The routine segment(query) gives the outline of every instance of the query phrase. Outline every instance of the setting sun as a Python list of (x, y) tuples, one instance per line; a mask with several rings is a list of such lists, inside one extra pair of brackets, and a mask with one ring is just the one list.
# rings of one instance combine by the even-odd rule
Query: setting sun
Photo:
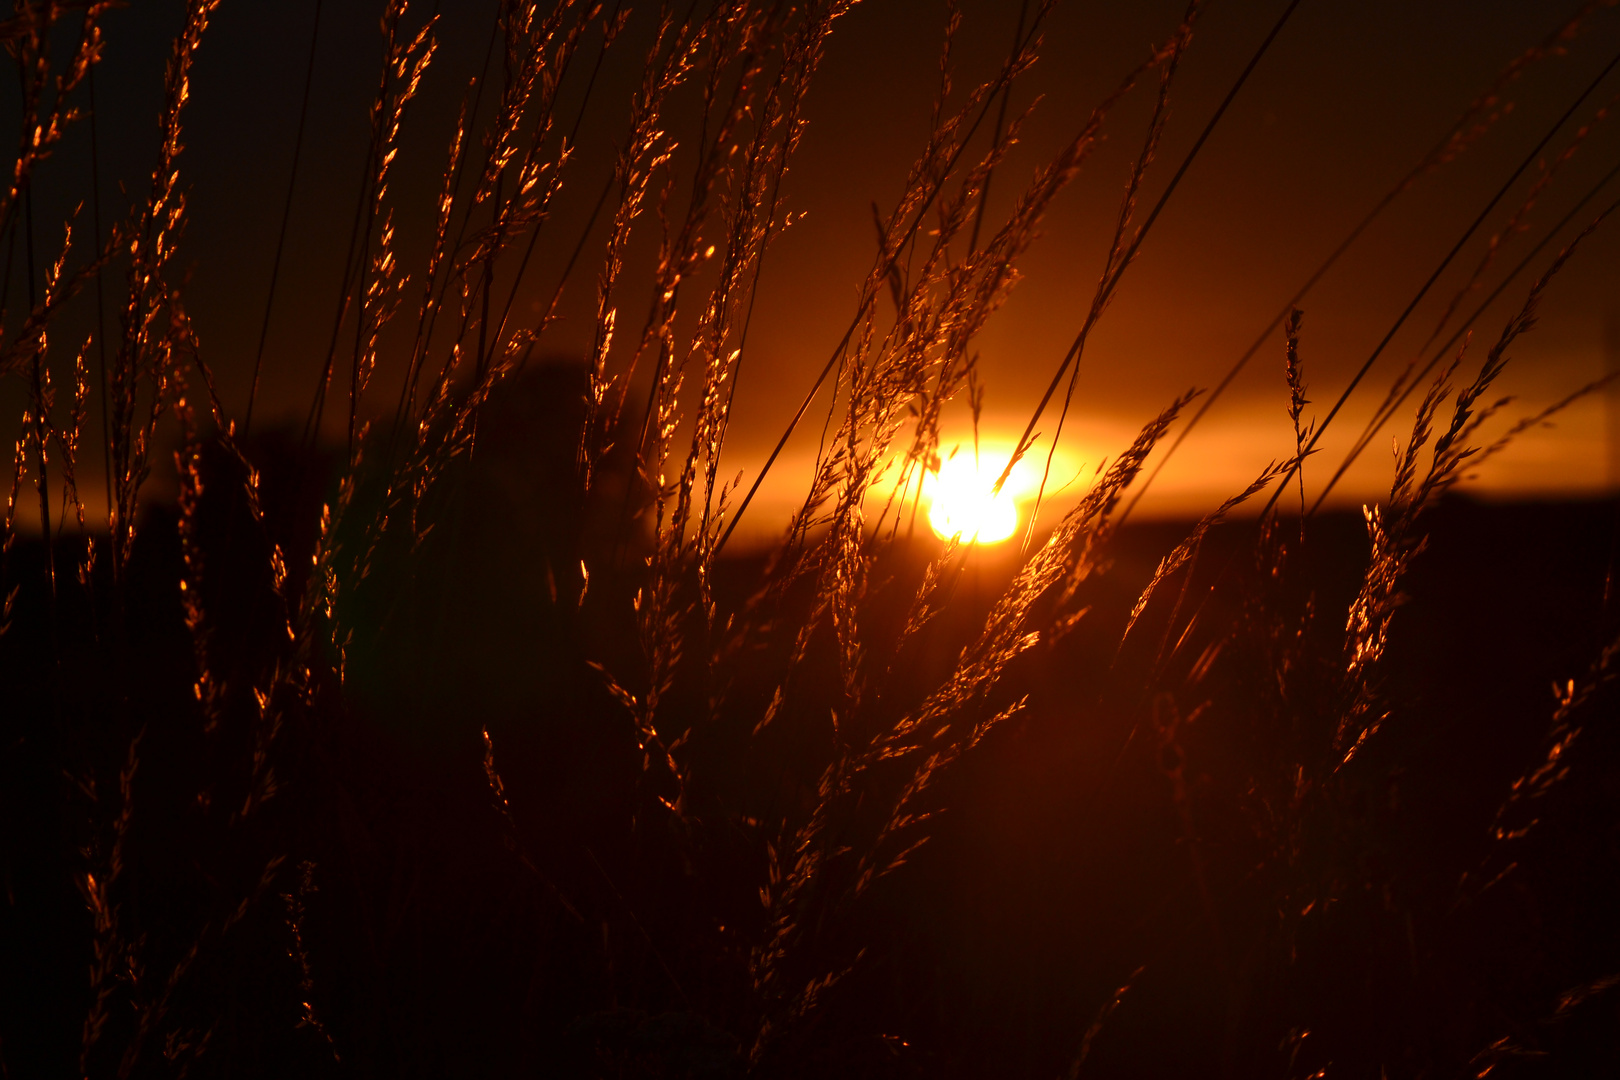
[(930, 500), (929, 524), (941, 539), (959, 538), (965, 542), (996, 543), (1007, 539), (1016, 532), (1019, 518), (1016, 496), (1020, 490), (1021, 469), (1016, 467), (1001, 491), (993, 493), (994, 484), (1006, 465), (1006, 457), (976, 456), (964, 453), (945, 461), (938, 472), (929, 474), (924, 484), (924, 493)]

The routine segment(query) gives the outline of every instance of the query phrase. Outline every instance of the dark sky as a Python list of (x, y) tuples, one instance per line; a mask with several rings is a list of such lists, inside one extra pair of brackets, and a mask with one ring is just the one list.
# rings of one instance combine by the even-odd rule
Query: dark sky
[[(1303, 1), (1170, 202), (1088, 348), (1059, 471), (1117, 452), (1141, 423), (1187, 386), (1212, 386), (1343, 235), (1427, 150), (1508, 61), (1569, 17), (1574, 0)], [(728, 449), (728, 469), (755, 470), (853, 313), (855, 291), (872, 258), (871, 202), (888, 209), (925, 137), (946, 8), (937, 0), (866, 0), (838, 26), (809, 105), (809, 126), (785, 195), (797, 222), (770, 252)], [(305, 71), (315, 0), (225, 0), (196, 65), (182, 166), (190, 194), (185, 300), (229, 404), (245, 405)], [(1600, 10), (1564, 54), (1538, 63), (1505, 93), (1513, 108), (1475, 147), (1407, 192), (1307, 299), (1303, 353), (1315, 409), (1321, 414), (1498, 186), (1620, 46), (1620, 11)], [(325, 0), (311, 109), (258, 415), (301, 424), (330, 329), (378, 69), (377, 2)], [(1009, 441), (1022, 426), (1088, 307), (1124, 182), (1152, 103), (1145, 86), (1110, 117), (1107, 143), (1055, 205), (1023, 267), (1025, 278), (977, 343), (988, 390), (985, 439)], [(1053, 15), (1038, 67), (1016, 88), (1015, 106), (1043, 97), (1015, 152), (995, 178), (991, 219), (1128, 69), (1174, 29), (1185, 5), (1175, 1), (1070, 2)], [(1167, 470), (1144, 510), (1178, 514), (1210, 506), (1291, 448), (1278, 340), (1262, 351)], [(1547, 299), (1541, 327), (1518, 348), (1504, 386), (1521, 399), (1510, 415), (1533, 411), (1603, 372), (1605, 328), (1620, 312), (1617, 221), (1591, 239)], [(105, 214), (112, 216), (143, 190), (152, 158), (164, 52), (180, 11), (175, 0), (141, 0), (107, 17), (108, 49), (99, 75)], [(396, 182), (402, 253), (419, 251), (458, 100), (483, 61), (493, 2), (444, 0), (440, 54), (411, 115)], [(1146, 197), (1153, 200), (1284, 5), (1280, 0), (1214, 0), (1200, 21), (1173, 95), (1171, 122)], [(581, 152), (540, 250), (532, 296), (548, 293), (605, 175), (640, 65), (651, 5), (640, 7), (625, 46), (612, 51), (582, 127)], [(1606, 480), (1603, 403), (1592, 400), (1489, 466), (1478, 487), (1504, 495), (1595, 492)], [(1515, 188), (1391, 346), (1324, 445), (1323, 466), (1337, 457), (1534, 179), (1534, 169)], [(1540, 200), (1485, 285), (1493, 285), (1620, 156), (1620, 117), (1594, 131)], [(1012, 39), (1015, 0), (965, 0), (956, 60), (958, 87), (988, 77)], [(41, 220), (54, 221), (88, 194), (88, 144), (78, 130), (38, 179)], [(589, 273), (570, 289), (548, 355), (577, 358), (588, 339)], [(796, 439), (757, 519), (773, 527), (814, 450), (814, 431)], [(1375, 499), (1390, 474), (1387, 432), (1341, 491), (1346, 500)], [(1617, 72), (1549, 145), (1549, 159), (1620, 90)], [(1530, 284), (1526, 278), (1481, 321), (1475, 362)], [(647, 300), (632, 288), (623, 305), (638, 320)], [(966, 410), (953, 419), (952, 438), (967, 438)], [(393, 400), (385, 371), (375, 400)], [(1591, 205), (1620, 198), (1620, 182)]]

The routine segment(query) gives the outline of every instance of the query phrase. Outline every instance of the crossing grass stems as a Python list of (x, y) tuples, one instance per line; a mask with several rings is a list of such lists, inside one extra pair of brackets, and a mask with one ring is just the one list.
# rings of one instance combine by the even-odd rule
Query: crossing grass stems
[[(175, 285), (186, 223), (184, 124), (192, 68), (219, 0), (187, 0), (168, 63), (149, 190), (93, 250), (84, 251), (70, 220), (58, 255), (36, 275), (30, 184), (81, 123), (108, 3), (21, 3), (1, 32), (22, 76), (24, 129), (0, 203), (8, 239), (27, 234), (29, 298), (7, 309), (0, 375), (27, 383), (16, 431), (3, 550), (14, 553), (20, 501), (31, 479), (52, 558), (65, 560), (115, 661), (128, 646), (127, 588), (146, 489), (166, 425), (176, 433), (178, 589), (195, 666), (188, 722), (215, 754), (199, 803), (214, 841), (252, 855), (219, 872), (226, 885), (157, 940), (128, 889), (129, 836), (141, 819), (147, 748), (127, 681), (90, 717), (57, 685), (55, 713), (82, 751), (65, 761), (82, 839), (76, 862), (90, 957), (81, 1074), (133, 1076), (160, 1059), (176, 1070), (204, 1060), (211, 1033), (194, 1004), (174, 1019), (193, 973), (255, 914), (284, 922), (298, 1019), (338, 1061), (352, 1032), (323, 1016), (322, 957), (303, 929), (321, 903), (321, 867), (258, 824), (272, 806), (308, 797), (280, 774), (344, 708), (349, 655), (388, 624), (448, 518), (485, 409), (542, 346), (573, 262), (537, 320), (515, 302), (541, 233), (596, 244), (593, 325), (572, 467), (581, 491), (621, 483), (609, 538), (546, 570), (565, 619), (604, 606), (632, 644), (592, 658), (591, 676), (635, 741), (646, 807), (632, 827), (678, 850), (707, 829), (744, 835), (732, 874), (752, 882), (763, 909), (727, 976), (743, 988), (714, 1019), (738, 1037), (749, 1069), (782, 1071), (875, 945), (851, 936), (876, 885), (905, 869), (942, 812), (940, 781), (1026, 706), (1020, 661), (1053, 651), (1088, 614), (1087, 584), (1107, 571), (1122, 501), (1197, 393), (1190, 390), (1149, 422), (1029, 553), (937, 683), (919, 687), (896, 670), (950, 614), (975, 548), (948, 542), (930, 558), (904, 619), (877, 615), (907, 505), (940, 459), (942, 411), (978, 380), (973, 341), (1013, 289), (1049, 208), (1086, 165), (1121, 101), (1156, 73), (1158, 98), (1144, 151), (1132, 167), (1105, 280), (1112, 281), (1167, 112), (1174, 70), (1194, 38), (1196, 3), (979, 235), (984, 193), (1039, 101), (982, 135), (976, 120), (1038, 61), (1051, 0), (1023, 14), (1015, 47), (991, 79), (959, 89), (952, 51), (962, 20), (948, 13), (930, 131), (890, 210), (876, 212), (877, 248), (858, 290), (853, 331), (837, 358), (825, 443), (802, 501), (743, 602), (721, 607), (715, 561), (737, 490), (722, 460), (767, 250), (795, 221), (781, 191), (805, 132), (805, 106), (826, 51), (854, 0), (666, 2), (654, 12), (624, 130), (600, 133), (563, 115), (566, 92), (588, 76), (582, 117), (604, 56), (626, 49), (628, 10), (588, 0), (501, 0), (493, 32), (500, 64), (468, 90), (446, 153), (424, 261), (408, 269), (395, 250), (399, 137), (436, 61), (440, 16), (409, 0), (386, 0), (367, 163), (333, 334), (311, 410), (310, 441), (331, 436), (322, 414), (334, 387), (346, 388), (339, 467), (306, 548), (289, 550), (265, 520), (259, 474)], [(1549, 285), (1601, 217), (1553, 261), (1466, 385), (1454, 381), (1469, 347), (1444, 366), (1419, 404), (1386, 501), (1366, 511), (1369, 557), (1336, 646), (1305, 662), (1323, 612), (1266, 582), (1286, 575), (1305, 537), (1262, 523), (1255, 579), (1223, 578), (1219, 588), (1252, 589), (1243, 618), (1221, 634), (1194, 634), (1197, 556), (1210, 531), (1241, 502), (1297, 472), (1314, 433), (1304, 379), (1311, 344), (1298, 311), (1287, 321), (1283, 383), (1296, 446), (1166, 555), (1117, 634), (1119, 653), (1137, 624), (1163, 620), (1153, 665), (1116, 664), (1168, 748), (1222, 685), (1222, 664), (1269, 663), (1256, 713), (1291, 728), (1252, 768), (1272, 818), (1262, 827), (1285, 933), (1343, 887), (1344, 860), (1309, 848), (1335, 842), (1309, 824), (1337, 807), (1397, 711), (1380, 682), (1408, 570), (1424, 550), (1427, 512), (1466, 472), (1551, 414), (1537, 414), (1485, 444), (1484, 426), (1506, 403), (1485, 403)], [(692, 748), (714, 729), (768, 741), (784, 725), (815, 726), (819, 758), (791, 797), (720, 809)], [(1493, 830), (1503, 850), (1530, 842), (1534, 811), (1568, 772), (1586, 706), (1612, 679), (1618, 640), (1560, 693), (1545, 754), (1505, 796)], [(105, 373), (91, 374), (92, 341), (56, 347), (51, 328), (93, 281), (123, 275)], [(618, 146), (598, 213), (582, 224), (554, 218), (553, 204), (579, 153), (571, 131)], [(550, 883), (545, 840), (528, 836), (488, 726), (480, 728), (484, 772), (510, 844), (575, 920), (577, 906)], [(222, 629), (220, 575), (231, 573), (266, 603), (274, 628), (246, 650)], [(97, 411), (108, 429), (105, 518), (88, 513), (79, 492)], [(210, 504), (233, 500), (255, 564), (246, 570), (205, 526)], [(373, 382), (386, 371), (402, 388), (385, 432), (368, 427)], [(1537, 184), (1473, 273), (1477, 281), (1590, 125)], [(1074, 1076), (1140, 968), (1075, 1042)], [(630, 246), (645, 229), (657, 238), (649, 277), (631, 280)], [(1459, 886), (1460, 898), (1509, 872), (1512, 858), (1499, 854)], [(684, 996), (702, 998), (695, 971), (665, 970)], [(10, 559), (3, 588), (9, 622), (22, 565)], [(647, 303), (639, 330), (623, 324), (626, 304)], [(1183, 575), (1172, 612), (1154, 599)], [(58, 71), (60, 35), (76, 38)]]

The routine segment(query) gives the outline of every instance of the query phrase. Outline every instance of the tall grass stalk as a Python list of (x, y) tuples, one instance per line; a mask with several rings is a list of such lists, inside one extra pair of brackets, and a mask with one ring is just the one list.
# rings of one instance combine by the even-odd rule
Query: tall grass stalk
[[(1137, 221), (1203, 7), (1194, 1), (996, 212), (1020, 137), (1040, 104), (1014, 101), (1041, 54), (1053, 2), (1021, 5), (1012, 49), (985, 79), (962, 78), (963, 15), (949, 6), (927, 132), (894, 200), (873, 208), (876, 241), (845, 330), (746, 493), (727, 453), (739, 378), (762, 378), (750, 332), (763, 277), (799, 269), (766, 257), (794, 220), (790, 186), (820, 72), (854, 0), (666, 2), (644, 11), (587, 0), (499, 0), (484, 69), (465, 89), (428, 204), (402, 197), (405, 135), (435, 83), (447, 13), (410, 0), (382, 4), (381, 54), (347, 250), (303, 430), (285, 446), (250, 431), (291, 208), (289, 190), (242, 422), (219, 393), (218, 364), (181, 301), (187, 209), (186, 106), (219, 0), (186, 0), (164, 74), (154, 165), (128, 218), (80, 251), (69, 220), (59, 252), (36, 274), (31, 190), (80, 117), (111, 4), (23, 3), (3, 31), (21, 73), (23, 132), (0, 202), (0, 229), (27, 246), (27, 307), (5, 311), (0, 376), (24, 382), (0, 554), (0, 647), (27, 661), (33, 739), (61, 777), (77, 915), (76, 1067), (83, 1076), (229, 1071), (252, 1057), (240, 1017), (253, 1015), (290, 1070), (434, 1068), (389, 1045), (416, 1037), (395, 991), (439, 992), (424, 940), (496, 927), (509, 938), (480, 954), (491, 973), (526, 955), (512, 1060), (533, 1068), (571, 1059), (583, 1075), (662, 1075), (645, 1014), (633, 1039), (607, 1031), (628, 1009), (683, 1018), (681, 1052), (715, 1046), (728, 1076), (929, 1070), (899, 1034), (917, 1016), (865, 1014), (910, 947), (884, 936), (933, 842), (950, 833), (993, 751), (1042, 716), (1119, 739), (1098, 790), (1140, 779), (1165, 864), (1187, 869), (1163, 900), (1209, 939), (1179, 954), (1186, 928), (1144, 934), (1099, 924), (1125, 948), (1076, 993), (1094, 1021), (1045, 1034), (1028, 1070), (1079, 1076), (1175, 954), (1210, 965), (1231, 989), (1233, 1070), (1287, 1047), (1286, 1076), (1317, 1058), (1307, 1021), (1364, 1072), (1383, 1061), (1328, 1004), (1329, 960), (1301, 961), (1314, 933), (1357, 911), (1384, 943), (1401, 880), (1384, 871), (1376, 802), (1419, 712), (1399, 693), (1403, 610), (1439, 504), (1472, 470), (1604, 382), (1499, 431), (1497, 385), (1554, 279), (1615, 207), (1604, 209), (1546, 268), (1465, 384), (1468, 337), (1426, 386), (1385, 500), (1364, 510), (1366, 553), (1343, 596), (1318, 588), (1304, 466), (1331, 421), (1432, 286), (1617, 62), (1612, 60), (1493, 197), (1323, 418), (1308, 415), (1299, 300), (1398, 196), (1487, 134), (1507, 86), (1574, 36), (1599, 5), (1590, 2), (1514, 61), (1326, 260), (1210, 396), (1191, 387), (1147, 423), (1048, 530), (1036, 521), (1087, 341), (1202, 144), (1295, 12), (1288, 4), (1144, 219)], [(1049, 216), (1138, 92), (1154, 95), (1085, 318), (996, 486), (1036, 444), (1038, 420), (1068, 378), (1022, 552), (1001, 568), (979, 545), (914, 536), (926, 474), (940, 470), (948, 413), (966, 398), (976, 429), (984, 400), (976, 341), (1007, 300)], [(1123, 522), (1165, 459), (1278, 326), (1293, 446), (1188, 531), (1116, 602)], [(1614, 673), (1612, 644), (1558, 693), (1541, 756), (1509, 788), (1452, 900), (1475, 908), (1535, 839)], [(823, 394), (828, 414), (812, 472), (778, 540), (757, 564), (721, 554), (788, 440)], [(1493, 237), (1327, 488), (1441, 361), (1416, 366), (1613, 103), (1593, 112)], [(489, 526), (484, 472), (511, 449), (548, 484), (531, 546), (511, 554), (520, 525)], [(75, 297), (105, 274), (124, 277), (116, 337), (53, 348)], [(545, 364), (564, 291), (588, 288), (589, 350), (562, 374)], [(584, 121), (605, 67), (639, 44), (638, 79), (611, 132)], [(102, 522), (80, 496), (93, 408), (104, 417), (109, 488)], [(439, 707), (434, 768), (411, 764), (387, 726)], [(556, 207), (600, 146), (612, 173), (583, 221)], [(452, 874), (423, 855), (438, 814), (458, 822)], [(465, 919), (447, 920), (423, 898), (465, 873)], [(1509, 1044), (1471, 1020), (1469, 1060), (1503, 1061)], [(32, 480), (41, 536), (19, 546), (19, 500)], [(177, 497), (163, 508), (150, 489), (171, 444)], [(1277, 502), (1297, 476), (1299, 529), (1283, 529)], [(1126, 907), (1140, 897), (1124, 872), (1096, 887)], [(1411, 1076), (1463, 1061), (1413, 1049)], [(43, 594), (49, 643), (18, 614)], [(1226, 521), (1271, 488), (1250, 533)], [(55, 571), (70, 516), (75, 574)], [(1413, 972), (1426, 961), (1406, 910)], [(1613, 986), (1583, 982), (1570, 1009)]]

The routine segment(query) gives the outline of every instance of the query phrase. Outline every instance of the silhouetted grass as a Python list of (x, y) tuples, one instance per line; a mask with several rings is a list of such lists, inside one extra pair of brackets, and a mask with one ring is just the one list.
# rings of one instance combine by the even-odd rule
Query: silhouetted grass
[[(1616, 1066), (1617, 874), (1613, 665), (1620, 648), (1607, 595), (1609, 505), (1483, 510), (1447, 497), (1466, 472), (1582, 393), (1489, 439), (1497, 383), (1543, 294), (1607, 209), (1549, 264), (1467, 382), (1468, 338), (1421, 398), (1385, 500), (1358, 521), (1306, 512), (1308, 458), (1328, 421), (1307, 413), (1310, 338), (1294, 309), (1274, 358), (1295, 446), (1192, 528), (1123, 525), (1146, 468), (1198, 392), (1170, 402), (1055, 521), (1029, 520), (1024, 552), (916, 536), (922, 474), (939, 467), (942, 409), (966, 388), (978, 422), (975, 337), (1005, 299), (1053, 201), (1087, 162), (1119, 101), (1156, 76), (1158, 94), (1093, 301), (1047, 396), (1069, 375), (1157, 213), (1136, 215), (1201, 3), (1122, 79), (995, 221), (983, 196), (1028, 114), (1006, 116), (1011, 86), (1036, 60), (1051, 2), (1024, 4), (1010, 54), (987, 82), (953, 87), (951, 13), (930, 131), (892, 209), (875, 211), (877, 243), (846, 333), (787, 429), (829, 402), (814, 473), (779, 543), (760, 555), (723, 550), (744, 508), (724, 450), (762, 267), (790, 209), (780, 197), (820, 58), (848, 3), (727, 0), (647, 11), (643, 76), (613, 131), (592, 131), (558, 104), (623, 44), (628, 8), (503, 0), (487, 69), (467, 95), (443, 163), (425, 258), (407, 269), (396, 249), (394, 180), (401, 133), (436, 53), (436, 16), (387, 0), (381, 69), (341, 287), (303, 430), (237, 427), (176, 290), (190, 68), (217, 2), (188, 0), (166, 73), (157, 161), (142, 199), (96, 249), (33, 265), (32, 177), (75, 120), (107, 5), (50, 1), (3, 24), (22, 75), (25, 134), (0, 217), (29, 247), (25, 314), (8, 309), (0, 374), (26, 382), (4, 536), (4, 993), (0, 1058), (9, 1074), (768, 1076), (1143, 1075), (1326, 1076), (1551, 1075)], [(613, 175), (587, 222), (553, 220), (552, 203), (583, 140), (615, 146)], [(547, 327), (575, 273), (595, 273), (592, 350), (575, 363), (548, 362)], [(60, 309), (122, 276), (112, 344), (50, 342)], [(516, 303), (539, 235), (558, 233), (571, 258), (537, 319)], [(1456, 156), (1489, 125), (1479, 103), (1401, 186)], [(98, 416), (105, 427), (106, 518), (80, 501)], [(143, 493), (171, 436), (178, 495), (170, 506)], [(647, 228), (659, 238), (650, 278), (635, 277), (626, 252)], [(1365, 445), (1416, 383), (1407, 369), (1357, 445)], [(1510, 66), (1486, 99), (1555, 47), (1545, 41)], [(1298, 476), (1300, 517), (1279, 517), (1278, 496)], [(391, 406), (371, 403), (381, 374), (401, 381)], [(1542, 188), (1494, 239), (1477, 281)], [(52, 34), (79, 41), (55, 75)], [(1225, 520), (1270, 487), (1259, 519)]]

